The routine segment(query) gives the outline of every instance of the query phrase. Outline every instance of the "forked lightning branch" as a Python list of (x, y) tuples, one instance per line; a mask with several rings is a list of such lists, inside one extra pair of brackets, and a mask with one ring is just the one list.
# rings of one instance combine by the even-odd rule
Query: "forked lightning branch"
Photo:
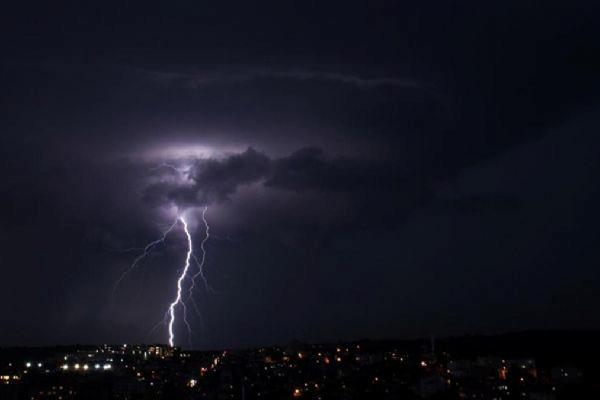
[[(209, 287), (203, 270), (206, 258), (205, 244), (209, 237), (209, 227), (206, 217), (208, 206), (202, 207), (202, 219), (205, 231), (205, 235), (200, 246), (200, 258), (196, 257), (194, 250), (193, 241), (185, 215), (180, 215), (166, 231), (156, 240), (144, 247), (142, 252), (123, 273), (114, 285), (113, 292), (117, 289), (119, 285), (127, 275), (141, 263), (152, 251), (159, 244), (164, 243), (168, 235), (175, 229), (180, 226), (184, 231), (187, 243), (187, 249), (184, 263), (181, 269), (175, 284), (176, 295), (169, 305), (163, 320), (160, 324), (166, 324), (168, 329), (168, 341), (170, 346), (173, 347), (177, 341), (176, 328), (179, 314), (182, 318), (183, 322), (186, 326), (190, 335), (192, 331), (187, 318), (187, 306), (186, 301), (193, 301), (192, 297), (196, 279), (200, 276), (207, 290)], [(188, 286), (188, 295), (184, 299), (183, 292), (187, 281)], [(191, 273), (192, 265), (192, 260), (197, 269), (193, 274)]]

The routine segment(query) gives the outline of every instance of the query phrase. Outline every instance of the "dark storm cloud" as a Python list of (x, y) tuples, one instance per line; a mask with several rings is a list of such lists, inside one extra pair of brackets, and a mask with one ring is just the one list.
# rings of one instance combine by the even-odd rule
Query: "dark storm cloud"
[[(142, 246), (156, 238), (172, 216), (167, 209), (147, 206), (212, 204), (207, 215), (214, 233), (208, 244), (208, 277), (225, 295), (201, 297), (208, 328), (194, 344), (212, 348), (288, 341), (292, 337), (311, 340), (466, 332), (547, 326), (598, 326), (598, 214), (597, 117), (575, 118), (600, 103), (598, 4), (590, 1), (500, 2), (373, 2), (247, 2), (243, 4), (190, 2), (101, 5), (11, 4), (0, 14), (4, 63), (0, 63), (0, 152), (3, 194), (0, 198), (0, 300), (8, 306), (0, 321), (0, 344), (141, 341), (153, 322), (160, 318), (184, 243), (176, 232), (139, 273), (148, 275), (147, 286), (133, 278), (117, 300), (118, 310), (108, 311), (107, 294), (132, 255), (107, 250)], [(228, 156), (203, 159), (143, 158), (145, 148), (164, 150), (172, 145), (206, 148)], [(553, 304), (553, 293), (573, 293), (577, 287), (587, 288), (584, 300)], [(140, 292), (138, 303), (126, 296)], [(454, 187), (471, 174), (465, 187)], [(528, 313), (522, 304), (535, 304)], [(174, 160), (173, 166), (155, 164)], [(559, 135), (550, 134), (565, 124)]]
[(195, 160), (187, 173), (187, 179), (194, 183), (190, 184), (181, 181), (159, 182), (148, 187), (145, 191), (145, 199), (154, 205), (162, 205), (168, 202), (172, 202), (182, 208), (210, 204), (224, 201), (242, 185), (247, 185), (263, 179), (270, 171), (272, 162), (266, 155), (257, 151), (249, 147), (245, 152), (228, 156), (224, 159), (209, 159)]
[[(173, 203), (182, 208), (191, 207), (224, 202), (242, 186), (257, 183), (271, 189), (298, 192), (319, 192), (336, 193), (354, 197), (377, 196), (384, 192), (392, 194), (403, 184), (399, 170), (395, 165), (381, 161), (344, 157), (328, 157), (321, 148), (308, 147), (297, 150), (287, 157), (272, 158), (252, 148), (240, 153), (221, 158), (195, 160), (183, 180), (170, 179), (153, 183), (146, 188), (144, 198), (152, 205), (158, 206)], [(167, 176), (171, 177), (172, 172), (169, 168)]]
[(266, 175), (270, 169), (270, 161), (268, 157), (252, 148), (248, 148), (245, 152), (229, 156), (224, 160), (202, 160), (195, 163), (190, 172), (190, 177), (201, 190), (207, 193), (209, 197), (215, 197), (215, 200), (224, 200), (237, 189), (238, 186), (252, 183), (260, 179)]
[[(377, 184), (388, 185), (392, 184), (383, 173), (385, 168), (375, 168), (374, 164), (346, 157), (341, 157), (333, 159), (328, 159), (322, 150), (314, 147), (308, 147), (297, 151), (289, 156), (274, 161), (273, 173), (266, 182), (266, 186), (281, 189), (298, 191), (309, 190), (332, 191), (351, 191), (360, 188), (365, 189)], [(377, 176), (379, 171), (381, 175)]]

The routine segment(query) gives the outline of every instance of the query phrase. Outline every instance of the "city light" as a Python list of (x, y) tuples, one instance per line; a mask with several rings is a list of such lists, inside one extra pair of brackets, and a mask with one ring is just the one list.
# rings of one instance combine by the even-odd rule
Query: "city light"
[[(446, 353), (432, 357), (430, 353), (407, 353), (403, 363), (396, 350), (366, 349), (358, 351), (357, 346), (342, 347), (339, 353), (335, 347), (315, 346), (285, 352), (280, 348), (249, 350), (232, 356), (229, 352), (209, 353), (190, 351), (182, 352), (177, 348), (164, 347), (169, 361), (163, 364), (163, 356), (144, 358), (144, 354), (155, 354), (147, 347), (130, 345), (134, 350), (115, 358), (77, 351), (69, 355), (70, 363), (63, 362), (64, 353), (54, 358), (46, 357), (44, 362), (28, 362), (32, 367), (43, 364), (46, 374), (45, 379), (52, 379), (52, 372), (64, 371), (62, 382), (57, 380), (49, 391), (57, 391), (63, 382), (81, 382), (103, 375), (107, 382), (131, 381), (137, 389), (148, 394), (171, 382), (194, 392), (198, 398), (210, 398), (223, 389), (227, 398), (235, 398), (242, 391), (250, 398), (274, 398), (269, 396), (287, 391), (289, 397), (315, 399), (338, 398), (330, 396), (346, 393), (348, 398), (367, 398), (377, 390), (396, 396), (404, 392), (407, 378), (422, 382), (410, 388), (418, 399), (428, 393), (442, 394), (456, 389), (462, 398), (485, 398), (486, 392), (499, 399), (514, 393), (525, 398), (531, 398), (531, 390), (539, 390), (539, 375), (553, 384), (541, 389), (546, 393), (561, 390), (560, 384), (573, 384), (584, 372), (574, 367), (558, 366), (552, 373), (538, 368), (534, 359), (501, 360), (493, 357), (479, 357), (476, 362), (469, 359), (452, 358)], [(3, 399), (1, 388), (12, 389), (6, 385), (30, 385), (38, 370), (34, 369), (10, 371), (8, 362), (0, 375), (0, 399)], [(484, 366), (495, 373), (481, 382), (485, 389), (465, 387), (463, 382), (476, 379), (473, 372)], [(219, 386), (217, 377), (232, 368), (247, 371), (241, 376), (242, 386), (232, 382)], [(347, 371), (354, 371), (368, 379), (361, 382), (346, 378)], [(103, 348), (106, 353), (119, 353), (123, 346)], [(501, 378), (503, 373), (514, 378), (510, 380)], [(332, 362), (324, 362), (333, 358)]]

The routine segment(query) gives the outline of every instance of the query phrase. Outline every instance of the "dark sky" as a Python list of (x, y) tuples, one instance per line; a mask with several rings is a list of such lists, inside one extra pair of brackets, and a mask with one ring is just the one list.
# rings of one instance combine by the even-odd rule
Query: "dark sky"
[(177, 344), (203, 349), (289, 342), (293, 338), (309, 341), (487, 333), (529, 329), (600, 329), (600, 281), (600, 208), (600, 42), (599, 7), (595, 1), (392, 1), (334, 2), (305, 0), (268, 2), (130, 2), (85, 4), (29, 3), (3, 10), (0, 20), (0, 153), (3, 179), (0, 206), (0, 345), (167, 341), (164, 326), (148, 333), (162, 317), (174, 295), (177, 276), (186, 256), (186, 241), (180, 226), (113, 290), (114, 283), (140, 252), (124, 250), (156, 240), (181, 212), (189, 222), (197, 250), (204, 234), (199, 212), (205, 204), (210, 228), (205, 272), (213, 293), (199, 286), (193, 298), (202, 317), (188, 310), (194, 334), (190, 339), (179, 324)]

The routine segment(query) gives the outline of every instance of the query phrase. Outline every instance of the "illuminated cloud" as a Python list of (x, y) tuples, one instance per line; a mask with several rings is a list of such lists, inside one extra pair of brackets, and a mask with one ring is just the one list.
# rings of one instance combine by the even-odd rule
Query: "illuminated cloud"
[(164, 166), (165, 176), (153, 182), (145, 189), (144, 196), (147, 202), (156, 206), (174, 204), (181, 208), (200, 206), (226, 201), (242, 186), (258, 183), (269, 189), (299, 192), (310, 191), (356, 194), (365, 193), (375, 193), (382, 190), (390, 192), (394, 190), (398, 173), (393, 166), (382, 162), (344, 157), (330, 158), (320, 149), (313, 147), (307, 147), (297, 151), (286, 157), (272, 158), (252, 148), (220, 159), (214, 158), (193, 160), (185, 173), (176, 180), (170, 179), (169, 166)]

